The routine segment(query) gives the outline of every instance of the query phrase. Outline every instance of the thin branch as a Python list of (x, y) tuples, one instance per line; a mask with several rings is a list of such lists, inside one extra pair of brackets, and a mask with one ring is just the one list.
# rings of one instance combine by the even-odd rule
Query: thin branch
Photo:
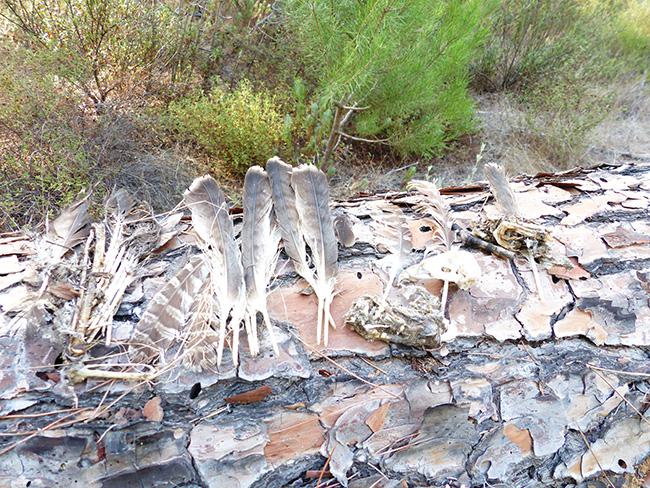
[(348, 138), (348, 139), (360, 142), (373, 143), (387, 144), (390, 140), (388, 138), (384, 139), (368, 139), (350, 135), (346, 133), (339, 131), (339, 134), (343, 137)]

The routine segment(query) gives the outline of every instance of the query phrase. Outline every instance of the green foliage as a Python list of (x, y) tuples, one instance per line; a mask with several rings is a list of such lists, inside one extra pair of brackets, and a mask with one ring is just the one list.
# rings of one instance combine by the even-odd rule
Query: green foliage
[(616, 19), (614, 26), (616, 30), (616, 36), (614, 44), (631, 65), (642, 70), (647, 70), (650, 64), (650, 0), (629, 0)]
[(539, 159), (556, 167), (576, 165), (586, 149), (587, 134), (605, 118), (613, 101), (612, 92), (596, 84), (587, 84), (568, 72), (562, 79), (554, 79), (552, 83), (539, 84), (519, 97), (526, 110), (526, 124), (529, 135), (528, 147)]
[(12, 228), (40, 218), (46, 213), (72, 201), (81, 189), (88, 188), (92, 167), (85, 146), (78, 99), (61, 88), (60, 83), (40, 62), (39, 58), (19, 49), (0, 48), (0, 54), (4, 61), (0, 68), (0, 139), (2, 143), (0, 154), (0, 228)]
[(628, 71), (631, 63), (638, 62), (643, 59), (647, 65), (650, 60), (650, 33), (647, 26), (650, 21), (650, 2), (646, 0), (623, 0), (619, 1), (595, 0), (567, 1), (563, 0), (499, 0), (499, 4), (486, 19), (490, 29), (490, 36), (480, 57), (474, 61), (474, 84), (479, 90), (498, 91), (519, 88), (527, 88), (555, 77), (562, 78), (568, 70), (577, 75), (577, 80), (608, 80)]
[(37, 52), (53, 72), (82, 92), (94, 103), (103, 103), (116, 93), (125, 93), (136, 88), (138, 93), (153, 89), (162, 73), (175, 74), (186, 67), (188, 57), (197, 50), (192, 43), (192, 31), (187, 25), (185, 15), (178, 15), (163, 1), (142, 2), (138, 0), (0, 0), (2, 14), (16, 29), (17, 38), (26, 46)]
[(472, 103), (467, 90), (467, 69), (471, 58), (483, 39), (484, 31), (480, 25), (485, 3), (480, 1), (380, 0), (361, 2), (354, 0), (285, 0), (285, 13), (306, 62), (308, 76), (317, 81), (310, 109), (304, 116), (311, 127), (307, 134), (316, 146), (320, 145), (323, 135), (329, 133), (337, 103), (369, 107), (353, 117), (354, 133), (365, 138), (387, 137), (390, 145), (402, 153), (432, 154), (440, 152), (448, 141), (472, 128)]
[(254, 91), (250, 82), (242, 81), (234, 91), (228, 91), (220, 87), (215, 87), (208, 96), (200, 95), (179, 100), (171, 103), (169, 107), (169, 116), (171, 124), (180, 135), (199, 145), (212, 156), (218, 159), (218, 163), (237, 173), (244, 173), (252, 164), (261, 164), (278, 151), (283, 142), (287, 137), (286, 121), (274, 96), (266, 91)]

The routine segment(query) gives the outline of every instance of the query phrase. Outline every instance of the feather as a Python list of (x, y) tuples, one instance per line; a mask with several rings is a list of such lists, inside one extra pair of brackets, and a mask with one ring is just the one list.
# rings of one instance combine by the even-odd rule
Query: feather
[(120, 189), (113, 192), (106, 201), (106, 207), (109, 212), (117, 218), (123, 220), (129, 212), (135, 206), (135, 201), (131, 195), (124, 189)]
[(221, 364), (228, 320), (232, 316), (230, 321), (233, 337), (232, 344), (233, 362), (238, 365), (239, 327), (245, 313), (245, 286), (240, 251), (235, 238), (233, 225), (223, 193), (213, 178), (208, 175), (195, 179), (184, 195), (184, 201), (191, 211), (192, 225), (202, 241), (206, 252), (211, 258), (211, 274), (219, 316), (219, 344), (217, 352), (217, 363)]
[(171, 346), (174, 341), (180, 338), (196, 296), (207, 281), (209, 269), (206, 262), (202, 256), (194, 256), (154, 295), (140, 320), (136, 326), (130, 342), (129, 355), (136, 362), (149, 362), (160, 355)]
[[(492, 163), (487, 163), (484, 168), (484, 172), (497, 205), (506, 219), (511, 218), (519, 220), (521, 215), (518, 206), (514, 193), (502, 166)], [(527, 243), (528, 251), (526, 255), (532, 270), (534, 279), (539, 296), (543, 299), (545, 296), (545, 292), (539, 277), (539, 271), (531, 248)]]
[(329, 324), (331, 322), (330, 305), (333, 298), (333, 289), (337, 273), (338, 247), (329, 207), (329, 191), (327, 179), (324, 173), (314, 166), (308, 165), (302, 165), (293, 171), (291, 181), (295, 191), (296, 199), (296, 207), (299, 216), (302, 233), (311, 253), (316, 272), (316, 281), (314, 290), (319, 299), (319, 309), (317, 325), (317, 342), (320, 344), (321, 330), (324, 344), (327, 345)]
[(337, 239), (344, 247), (348, 248), (353, 246), (356, 241), (356, 237), (354, 233), (352, 223), (349, 218), (347, 214), (343, 213), (337, 216), (334, 220), (334, 226), (335, 232)]
[(401, 209), (396, 205), (385, 202), (378, 206), (379, 214), (371, 215), (374, 221), (371, 225), (371, 227), (379, 244), (389, 251), (390, 255), (382, 259), (386, 263), (382, 267), (387, 275), (386, 282), (386, 287), (382, 299), (382, 304), (386, 301), (390, 291), (398, 278), (401, 271), (405, 268), (412, 250), (411, 234), (404, 215)]
[(293, 262), (297, 273), (305, 279), (311, 287), (315, 288), (315, 281), (313, 273), (308, 264), (305, 242), (300, 227), (300, 221), (296, 204), (296, 196), (291, 184), (292, 167), (277, 158), (271, 158), (265, 166), (271, 183), (274, 212), (285, 252)]
[(280, 236), (272, 215), (272, 194), (270, 182), (266, 172), (260, 166), (253, 166), (247, 171), (244, 182), (243, 199), (243, 223), (241, 236), (242, 260), (247, 296), (247, 323), (253, 338), (253, 345), (249, 342), (251, 353), (255, 355), (259, 351), (256, 328), (258, 311), (262, 314), (275, 353), (279, 354), (266, 304), (267, 287), (272, 275), (278, 253), (278, 247)]
[(502, 166), (492, 163), (487, 163), (484, 168), (484, 172), (497, 205), (505, 217), (519, 217), (519, 210), (514, 193), (509, 183), (504, 170)]
[(64, 210), (52, 223), (48, 231), (48, 238), (57, 244), (54, 253), (55, 260), (60, 260), (69, 251), (82, 242), (86, 240), (90, 232), (88, 210), (88, 195), (82, 199), (74, 203)]
[[(415, 209), (420, 212), (429, 215), (435, 222), (437, 226), (434, 236), (434, 245), (444, 248), (445, 253), (449, 253), (452, 249), (456, 234), (454, 230), (455, 221), (453, 217), (449, 206), (442, 196), (435, 183), (421, 180), (414, 180), (409, 183), (409, 189), (415, 189), (427, 197), (427, 200), (418, 204)], [(441, 300), (441, 312), (444, 317), (449, 288), (449, 280), (443, 280), (443, 286)]]
[(188, 320), (183, 335), (183, 346), (179, 352), (182, 352), (183, 364), (193, 371), (209, 370), (214, 367), (217, 361), (217, 351), (219, 343), (219, 335), (212, 329), (212, 324), (215, 314), (213, 297), (214, 293), (210, 280), (206, 279), (203, 287), (199, 292), (191, 307)]
[(416, 205), (416, 210), (421, 213), (429, 216), (433, 219), (437, 226), (434, 230), (434, 244), (440, 246), (447, 250), (451, 249), (455, 238), (455, 233), (453, 226), (455, 222), (451, 213), (451, 209), (442, 196), (435, 183), (421, 180), (413, 180), (408, 183), (408, 188), (416, 190), (428, 198), (427, 200)]

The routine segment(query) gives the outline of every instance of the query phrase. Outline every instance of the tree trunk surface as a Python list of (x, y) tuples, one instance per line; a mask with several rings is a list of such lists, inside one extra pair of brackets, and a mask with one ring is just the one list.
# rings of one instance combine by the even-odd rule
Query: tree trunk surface
[[(281, 353), (274, 356), (261, 326), (262, 354), (252, 358), (244, 346), (236, 368), (228, 355), (219, 369), (197, 373), (178, 365), (149, 381), (96, 379), (74, 382), (80, 364), (104, 370), (118, 358), (153, 294), (198, 250), (183, 243), (181, 234), (141, 265), (148, 268), (128, 287), (111, 324), (111, 345), (100, 343), (74, 359), (69, 352), (72, 320), (79, 305), (80, 282), (38, 260), (45, 236), (16, 234), (0, 236), (0, 364), (0, 486), (5, 487), (281, 487), (550, 486), (650, 486), (650, 466), (643, 461), (650, 455), (650, 355), (650, 163), (635, 160), (621, 165), (517, 178), (511, 182), (524, 220), (546, 228), (551, 236), (546, 254), (538, 263), (538, 281), (525, 255), (511, 261), (465, 245), (480, 267), (480, 275), (466, 290), (450, 283), (439, 345), (426, 348), (366, 339), (346, 325), (346, 313), (364, 296), (381, 296), (386, 286), (384, 275), (387, 252), (380, 242), (382, 207), (387, 202), (399, 208), (407, 220), (413, 246), (408, 265), (420, 262), (436, 225), (415, 209), (424, 197), (411, 191), (365, 196), (332, 203), (333, 215), (348, 215), (356, 242), (339, 250), (339, 269), (332, 313), (338, 328), (330, 331), (328, 347), (316, 344), (317, 301), (282, 256), (267, 301)], [(441, 190), (459, 226), (470, 230), (498, 213), (485, 184)], [(23, 327), (15, 328), (16, 318), (44, 288), (49, 298), (32, 312)], [(84, 263), (82, 242), (66, 260), (69, 275), (77, 278)], [(443, 281), (425, 278), (418, 283), (437, 299), (442, 296)], [(401, 281), (391, 293), (395, 296), (408, 286)]]

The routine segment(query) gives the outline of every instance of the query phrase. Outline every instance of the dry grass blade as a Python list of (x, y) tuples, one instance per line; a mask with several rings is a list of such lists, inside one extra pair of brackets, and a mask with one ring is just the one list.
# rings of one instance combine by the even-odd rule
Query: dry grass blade
[(54, 428), (59, 428), (83, 421), (85, 419), (81, 418), (66, 422), (63, 421), (73, 416), (82, 414), (91, 410), (90, 408), (82, 408), (75, 411), (56, 420), (18, 441), (8, 446), (0, 451), (0, 456), (3, 456), (20, 445), (45, 432)]
[[(581, 428), (576, 424), (576, 427), (580, 434), (584, 442), (600, 469), (608, 483), (611, 488), (617, 488), (612, 482), (608, 476), (605, 470), (598, 459), (589, 442)], [(581, 472), (582, 475), (582, 470)], [(582, 465), (581, 468), (582, 469)]]
[(398, 399), (401, 397), (385, 389), (380, 385), (371, 382), (357, 375), (353, 372), (347, 368), (335, 361), (326, 355), (315, 349), (310, 346), (296, 334), (292, 333), (292, 336), (300, 342), (308, 349), (322, 358), (326, 360), (335, 366), (356, 379), (363, 383), (378, 389), (382, 391), (392, 397)]
[(594, 368), (593, 368), (588, 365), (589, 369), (593, 371), (609, 386), (616, 395), (620, 398), (634, 411), (639, 415), (640, 419), (646, 423), (646, 424), (650, 425), (650, 420), (640, 411), (623, 395), (618, 391), (604, 375)]

